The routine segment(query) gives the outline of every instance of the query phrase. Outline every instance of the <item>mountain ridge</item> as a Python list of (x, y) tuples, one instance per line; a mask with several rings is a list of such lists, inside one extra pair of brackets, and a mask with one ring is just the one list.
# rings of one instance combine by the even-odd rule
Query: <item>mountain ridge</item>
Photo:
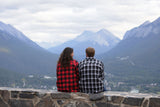
[[(12, 38), (17, 39), (18, 39), (25, 42), (25, 43), (35, 47), (37, 47), (42, 48), (26, 36), (20, 31), (11, 25), (10, 24), (6, 24), (1, 21), (0, 22), (0, 31), (8, 34), (9, 35), (5, 35), (4, 38), (9, 39), (14, 39)], [(1, 36), (3, 36), (2, 34)]]
[(113, 75), (112, 78), (108, 77), (108, 81), (123, 82), (124, 82), (126, 87), (140, 87), (140, 91), (144, 90), (148, 93), (148, 90), (152, 89), (152, 91), (157, 92), (157, 90), (151, 87), (147, 87), (147, 84), (155, 83), (159, 83), (160, 79), (159, 80), (160, 73), (159, 71), (160, 69), (160, 23), (159, 18), (158, 21), (156, 20), (148, 24), (144, 25), (143, 24), (128, 31), (125, 35), (128, 38), (125, 38), (121, 41), (113, 48), (104, 54), (102, 54), (98, 57), (104, 62), (106, 74), (110, 74)]
[[(39, 75), (46, 74), (55, 74), (56, 65), (58, 57), (58, 55), (52, 53), (42, 48), (34, 42), (27, 37), (21, 32), (12, 26), (1, 22), (0, 25), (0, 64), (0, 68), (3, 68), (7, 70), (16, 72), (20, 73), (29, 74), (41, 74)], [(8, 31), (7, 29), (8, 27)]]
[(96, 32), (89, 31), (85, 31), (79, 35), (75, 38), (62, 44), (61, 45), (50, 48), (49, 47), (49, 51), (54, 52), (52, 53), (60, 54), (65, 47), (71, 47), (75, 50), (75, 54), (76, 56), (83, 55), (84, 55), (85, 49), (88, 47), (94, 47), (97, 53), (98, 54), (103, 53), (107, 51), (116, 45), (120, 40), (119, 38), (115, 36), (111, 33), (108, 31), (104, 29), (102, 29)]
[(160, 25), (160, 17), (158, 18), (154, 21), (152, 22), (146, 21), (142, 24), (139, 26), (127, 31), (125, 34), (123, 39), (126, 39), (130, 37), (142, 37), (143, 38), (147, 36), (148, 35), (150, 35), (148, 34), (152, 32), (153, 33), (159, 33), (159, 28), (157, 31), (156, 26), (159, 25)]

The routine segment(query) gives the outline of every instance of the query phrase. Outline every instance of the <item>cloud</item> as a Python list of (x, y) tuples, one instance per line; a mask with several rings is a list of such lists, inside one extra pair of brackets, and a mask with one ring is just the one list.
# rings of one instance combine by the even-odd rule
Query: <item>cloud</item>
[(118, 37), (122, 38), (125, 32), (130, 29), (134, 27), (139, 25), (147, 20), (151, 20), (152, 21), (159, 17), (160, 4), (160, 0), (4, 0), (0, 0), (0, 21), (11, 24), (21, 31), (27, 36), (34, 41), (46, 43), (46, 42), (55, 43), (54, 45), (61, 43), (74, 38), (85, 30), (97, 31), (100, 29), (104, 28), (110, 31)]

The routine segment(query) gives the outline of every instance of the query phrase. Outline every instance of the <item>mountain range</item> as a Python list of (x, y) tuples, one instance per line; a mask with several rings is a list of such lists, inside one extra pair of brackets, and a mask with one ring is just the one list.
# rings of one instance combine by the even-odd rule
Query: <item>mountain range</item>
[(72, 47), (74, 50), (75, 55), (77, 58), (84, 56), (85, 56), (85, 50), (87, 47), (91, 47), (95, 48), (96, 52), (96, 55), (104, 53), (108, 51), (114, 47), (120, 40), (120, 39), (112, 34), (112, 33), (105, 29), (102, 29), (97, 32), (87, 31), (85, 31), (81, 34), (72, 40), (66, 42), (60, 45), (50, 48), (48, 49), (53, 53), (60, 54), (66, 46), (67, 47)]
[[(141, 84), (160, 83), (160, 23), (160, 18), (159, 18), (152, 22), (147, 21), (140, 25), (126, 32), (123, 39), (121, 40), (112, 34), (112, 33), (105, 29), (102, 29), (96, 32), (89, 31), (85, 31), (81, 34), (72, 40), (66, 42), (60, 45), (53, 47), (48, 50), (42, 48), (34, 42), (28, 38), (21, 32), (15, 28), (11, 25), (0, 22), (0, 77), (4, 79), (8, 77), (12, 80), (15, 78), (25, 77), (23, 76), (27, 74), (28, 75), (32, 74), (37, 75), (55, 75), (56, 66), (59, 55), (65, 47), (73, 47), (76, 59), (81, 59), (85, 57), (85, 49), (88, 47), (94, 47), (96, 51), (96, 57), (104, 62), (105, 66), (106, 77), (107, 81), (111, 82), (114, 90), (115, 82), (119, 82), (126, 83), (126, 86), (137, 86), (137, 84)], [(127, 88), (122, 86), (123, 90), (122, 91)], [(45, 81), (44, 84), (45, 84), (49, 81)], [(158, 89), (153, 89), (157, 92)], [(9, 85), (10, 83), (13, 81), (9, 81)], [(37, 81), (38, 84), (41, 81)], [(142, 88), (144, 87), (142, 84)]]
[(160, 81), (159, 76), (160, 78), (160, 18), (158, 18), (158, 19), (152, 22), (147, 21), (141, 25), (130, 30), (125, 33), (123, 40), (119, 42), (116, 46), (106, 53), (103, 54), (98, 58), (102, 59), (105, 64), (105, 71), (114, 75), (118, 82), (119, 81), (130, 81), (133, 83), (139, 83), (143, 84), (144, 83), (150, 83), (155, 82), (159, 83)]

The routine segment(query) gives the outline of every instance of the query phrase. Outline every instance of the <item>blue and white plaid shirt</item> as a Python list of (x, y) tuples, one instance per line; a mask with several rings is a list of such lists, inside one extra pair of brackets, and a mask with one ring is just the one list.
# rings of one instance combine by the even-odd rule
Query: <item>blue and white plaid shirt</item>
[(104, 64), (100, 61), (96, 59), (93, 57), (86, 57), (84, 60), (79, 63), (79, 68), (80, 84), (80, 88), (81, 92), (88, 93), (99, 93), (104, 91)]

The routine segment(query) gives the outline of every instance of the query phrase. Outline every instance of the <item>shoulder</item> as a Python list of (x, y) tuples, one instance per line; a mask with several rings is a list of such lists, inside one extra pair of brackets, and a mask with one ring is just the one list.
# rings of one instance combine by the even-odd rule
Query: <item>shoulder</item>
[(79, 64), (77, 60), (73, 59), (73, 61), (72, 59), (73, 63), (77, 65), (78, 64)]
[(97, 63), (103, 66), (104, 65), (103, 62), (97, 59), (95, 59), (96, 63)]
[(86, 59), (82, 59), (84, 60), (81, 60), (79, 64), (82, 64), (86, 62)]

